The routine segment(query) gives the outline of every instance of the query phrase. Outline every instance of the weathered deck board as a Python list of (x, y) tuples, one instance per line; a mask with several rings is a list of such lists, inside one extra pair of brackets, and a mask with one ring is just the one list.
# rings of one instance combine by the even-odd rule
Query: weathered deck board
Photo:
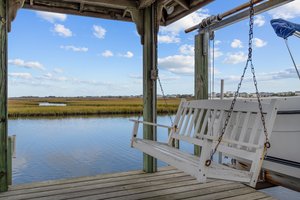
[(156, 199), (160, 200), (183, 199), (232, 199), (236, 200), (273, 199), (266, 195), (240, 183), (232, 182), (221, 180), (210, 180), (204, 184), (200, 184), (192, 177), (171, 167), (165, 167), (160, 169), (158, 173), (149, 174), (139, 171), (125, 172), (110, 174), (99, 175), (90, 177), (83, 177), (71, 179), (51, 181), (29, 184), (13, 186), (5, 193), (0, 194), (0, 200), (27, 200), (32, 199), (51, 200), (74, 199), (87, 200), (110, 199), (122, 199), (126, 200), (143, 199)]

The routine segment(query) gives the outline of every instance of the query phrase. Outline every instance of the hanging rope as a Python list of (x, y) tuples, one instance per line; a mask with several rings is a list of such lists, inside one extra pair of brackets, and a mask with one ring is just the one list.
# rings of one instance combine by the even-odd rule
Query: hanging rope
[(288, 44), (288, 40), (286, 37), (285, 42), (286, 46), (288, 50), (289, 54), (291, 58), (295, 68), (299, 79), (300, 81), (300, 74), (297, 67), (296, 63), (292, 54), (290, 48)]
[(260, 96), (258, 89), (257, 83), (254, 66), (252, 60), (252, 45), (253, 35), (254, 15), (254, 7), (253, 0), (250, 0), (250, 14), (249, 33), (248, 54), (248, 58), (239, 83), (238, 86), (237, 90), (234, 95), (234, 99), (233, 99), (227, 116), (225, 120), (224, 126), (218, 139), (218, 143), (217, 144), (212, 152), (209, 160), (206, 160), (205, 164), (207, 167), (211, 165), (211, 160), (212, 162), (213, 157), (217, 150), (222, 140), (229, 122), (229, 120), (233, 112), (234, 106), (237, 100), (242, 83), (246, 72), (249, 65), (250, 64), (253, 77), (254, 87), (255, 85), (257, 99), (259, 106), (259, 108), (261, 119), (263, 126), (264, 136), (265, 134), (264, 153), (271, 146), (268, 138), (268, 134), (266, 126), (265, 118), (264, 118)]

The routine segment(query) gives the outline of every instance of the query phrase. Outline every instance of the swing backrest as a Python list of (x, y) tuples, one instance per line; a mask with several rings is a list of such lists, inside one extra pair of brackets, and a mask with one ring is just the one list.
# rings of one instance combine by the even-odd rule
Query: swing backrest
[[(196, 100), (190, 101), (182, 100), (179, 107), (174, 123), (177, 128), (172, 130), (169, 139), (169, 145), (173, 139), (185, 141), (194, 144), (202, 146), (203, 142), (203, 139), (209, 139), (215, 141), (217, 140), (224, 126), (225, 120), (228, 114), (232, 100)], [(222, 141), (222, 145), (225, 146), (231, 147), (229, 151), (221, 147), (220, 151), (226, 154), (232, 154), (232, 148), (242, 149), (251, 152), (255, 152), (257, 148), (260, 148), (264, 145), (265, 137), (263, 130), (261, 118), (257, 102), (253, 102), (237, 100), (231, 116)], [(262, 107), (266, 122), (269, 137), (270, 137), (275, 117), (276, 117), (276, 100), (271, 100), (270, 104), (264, 103), (263, 102)]]

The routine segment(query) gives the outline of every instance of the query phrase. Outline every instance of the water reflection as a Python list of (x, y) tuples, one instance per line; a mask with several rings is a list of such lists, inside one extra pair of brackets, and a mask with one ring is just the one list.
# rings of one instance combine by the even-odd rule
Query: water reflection
[[(133, 124), (129, 120), (130, 116), (106, 117), (102, 118), (98, 117), (57, 118), (23, 119), (15, 119), (9, 120), (9, 135), (17, 134), (17, 158), (13, 160), (13, 184), (27, 183), (47, 180), (58, 179), (82, 176), (90, 176), (103, 173), (108, 173), (141, 169), (142, 167), (142, 153), (135, 149), (130, 148), (130, 142), (131, 132)], [(158, 139), (164, 141), (167, 139), (167, 129), (158, 129)], [(158, 118), (158, 122), (164, 124), (169, 125), (170, 123), (167, 116), (162, 116)], [(159, 162), (159, 167), (166, 164)]]

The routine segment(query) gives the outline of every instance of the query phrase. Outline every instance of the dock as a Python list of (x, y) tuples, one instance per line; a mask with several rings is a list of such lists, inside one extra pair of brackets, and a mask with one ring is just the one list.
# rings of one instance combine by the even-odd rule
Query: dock
[(219, 180), (214, 180), (210, 179), (207, 183), (203, 184), (198, 183), (196, 179), (172, 167), (164, 167), (159, 169), (157, 173), (146, 173), (142, 171), (134, 171), (109, 174), (105, 174), (94, 176), (66, 179), (19, 185), (11, 186), (8, 192), (0, 193), (0, 200), (19, 200), (36, 199), (51, 200), (74, 199), (86, 200), (113, 199), (133, 200), (136, 199), (168, 199), (211, 200), (215, 199), (246, 200), (252, 200), (256, 199), (265, 200), (269, 200), (274, 199), (267, 195), (241, 183)]

